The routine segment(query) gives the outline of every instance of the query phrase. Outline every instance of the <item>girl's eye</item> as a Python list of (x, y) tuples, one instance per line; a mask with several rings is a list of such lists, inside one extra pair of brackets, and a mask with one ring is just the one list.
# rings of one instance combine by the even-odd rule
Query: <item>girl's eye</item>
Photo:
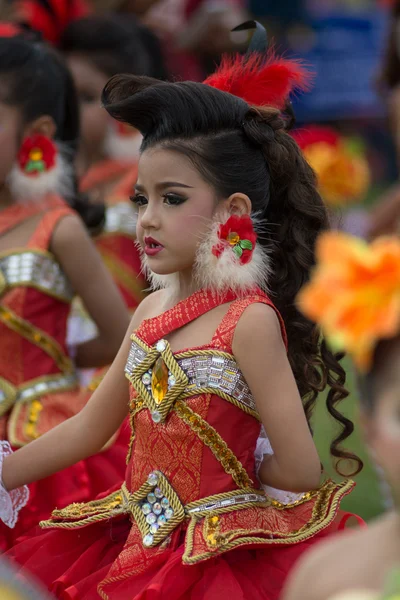
[(187, 200), (187, 198), (178, 194), (174, 193), (168, 193), (163, 196), (163, 197), (166, 204), (174, 206), (179, 205), (183, 203)]
[(96, 102), (97, 101), (97, 97), (95, 95), (88, 92), (82, 92), (79, 94), (79, 98), (82, 104), (91, 104)]
[(137, 194), (130, 197), (130, 201), (138, 208), (139, 208), (147, 204), (147, 200), (144, 196), (140, 194)]

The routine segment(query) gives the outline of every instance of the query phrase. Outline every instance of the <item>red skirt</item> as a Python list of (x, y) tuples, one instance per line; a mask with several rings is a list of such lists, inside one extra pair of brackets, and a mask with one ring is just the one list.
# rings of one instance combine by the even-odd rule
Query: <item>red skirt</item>
[(130, 428), (127, 419), (122, 426), (115, 442), (108, 450), (82, 461), (71, 467), (42, 480), (29, 485), (30, 495), (28, 504), (20, 512), (18, 521), (14, 529), (9, 528), (0, 521), (0, 551), (5, 551), (13, 547), (17, 541), (38, 525), (41, 520), (48, 519), (55, 507), (62, 508), (74, 502), (85, 502), (95, 497), (106, 489), (114, 486), (124, 479), (126, 467), (126, 457), (130, 436)]
[[(248, 548), (232, 550), (216, 557), (193, 565), (182, 564), (184, 529), (174, 531), (166, 550), (146, 558), (146, 567), (137, 569), (138, 573), (118, 581), (118, 577), (109, 580), (102, 592), (98, 593), (98, 584), (107, 578), (107, 573), (122, 551), (132, 525), (126, 516), (111, 521), (93, 524), (82, 529), (38, 531), (36, 535), (15, 546), (8, 555), (28, 572), (43, 582), (58, 600), (97, 600), (101, 598), (109, 600), (206, 600), (219, 600), (224, 597), (233, 600), (278, 600), (287, 575), (296, 561), (307, 548), (338, 528), (337, 524), (333, 524), (310, 540), (290, 546), (271, 546), (256, 549)], [(134, 572), (141, 549), (135, 549), (131, 567)]]

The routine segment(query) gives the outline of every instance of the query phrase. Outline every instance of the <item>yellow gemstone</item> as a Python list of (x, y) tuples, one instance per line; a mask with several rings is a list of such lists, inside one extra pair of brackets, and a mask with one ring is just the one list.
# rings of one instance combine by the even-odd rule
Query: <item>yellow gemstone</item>
[(234, 246), (240, 242), (240, 236), (235, 232), (230, 232), (228, 235), (227, 239), (230, 245)]
[(218, 516), (214, 516), (210, 518), (209, 521), (212, 526), (216, 526), (217, 525), (219, 521), (219, 517)]
[(168, 375), (169, 377), (168, 369), (162, 357), (159, 357), (156, 362), (153, 368), (152, 375), (151, 387), (152, 391), (152, 395), (156, 403), (160, 404), (166, 395), (168, 390)]
[(38, 148), (35, 148), (31, 150), (30, 155), (30, 159), (34, 161), (38, 161), (43, 159), (43, 154), (42, 150)]

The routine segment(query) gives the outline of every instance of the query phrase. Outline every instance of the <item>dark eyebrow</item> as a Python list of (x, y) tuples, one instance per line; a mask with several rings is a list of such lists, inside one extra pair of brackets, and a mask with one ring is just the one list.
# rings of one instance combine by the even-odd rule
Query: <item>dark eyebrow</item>
[[(157, 189), (162, 190), (170, 187), (174, 187), (192, 189), (192, 186), (177, 182), (165, 181), (167, 182), (161, 182), (155, 186)], [(136, 191), (140, 192), (144, 192), (145, 188), (139, 184), (136, 184), (135, 187)]]

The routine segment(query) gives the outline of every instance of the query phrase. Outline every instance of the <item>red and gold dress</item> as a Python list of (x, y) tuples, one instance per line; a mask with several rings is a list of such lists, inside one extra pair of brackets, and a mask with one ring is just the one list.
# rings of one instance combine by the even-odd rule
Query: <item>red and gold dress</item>
[[(73, 363), (66, 349), (66, 326), (73, 296), (73, 291), (59, 264), (49, 250), (52, 234), (60, 220), (74, 212), (59, 197), (48, 197), (45, 201), (26, 205), (14, 205), (0, 212), (0, 237), (30, 217), (38, 215), (37, 225), (26, 246), (0, 252), (0, 436), (16, 448), (23, 446), (78, 412), (88, 400), (90, 394), (79, 387)], [(126, 447), (115, 445), (100, 455), (81, 462), (69, 469), (30, 486), (30, 500), (14, 530), (0, 525), (0, 548), (10, 547), (17, 538), (49, 515), (54, 506), (64, 506), (74, 501), (83, 501), (100, 492), (107, 485), (112, 485), (124, 476)]]
[(136, 215), (129, 198), (137, 178), (137, 163), (108, 159), (90, 169), (81, 181), (81, 190), (87, 192), (92, 192), (101, 185), (112, 184), (112, 189), (106, 194), (106, 218), (105, 225), (101, 234), (95, 238), (95, 242), (105, 264), (111, 273), (129, 309), (134, 311), (143, 298), (147, 286), (146, 281), (141, 272), (141, 262), (139, 252), (135, 245), (136, 233)]
[[(232, 600), (272, 600), (278, 597), (288, 571), (298, 557), (309, 545), (335, 529), (340, 500), (352, 487), (351, 481), (338, 484), (328, 481), (317, 491), (303, 493), (287, 504), (267, 495), (260, 485), (255, 472), (255, 449), (262, 425), (253, 397), (232, 353), (232, 342), (236, 325), (246, 307), (253, 303), (272, 304), (262, 291), (255, 290), (245, 298), (238, 298), (232, 292), (217, 300), (210, 292), (199, 291), (161, 315), (143, 322), (133, 336), (125, 371), (130, 384), (130, 410), (132, 433), (124, 482), (92, 502), (77, 504), (53, 512), (51, 519), (40, 524), (45, 531), (13, 548), (13, 558), (44, 582), (57, 598), (64, 600), (146, 600), (192, 600), (228, 598)], [(167, 340), (169, 334), (223, 302), (232, 303), (209, 344), (173, 353)]]

